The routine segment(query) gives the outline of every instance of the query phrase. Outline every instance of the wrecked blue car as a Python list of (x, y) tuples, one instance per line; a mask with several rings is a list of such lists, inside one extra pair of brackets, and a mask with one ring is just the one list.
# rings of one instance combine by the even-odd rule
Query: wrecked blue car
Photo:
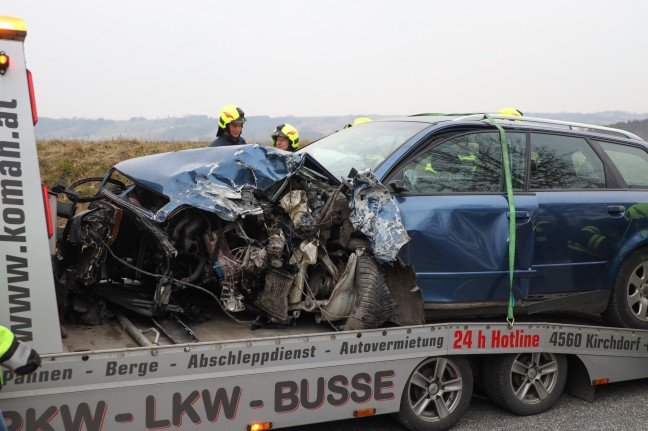
[(210, 305), (232, 316), (242, 312), (254, 315), (256, 324), (291, 325), (303, 312), (343, 329), (374, 328), (390, 321), (403, 325), (423, 322), (422, 297), (415, 287), (413, 270), (398, 259), (398, 251), (409, 239), (400, 219), (399, 209), (388, 191), (368, 170), (343, 179), (332, 175), (307, 153), (295, 154), (260, 145), (247, 145), (197, 149), (154, 155), (120, 162), (108, 172), (88, 209), (70, 217), (59, 244), (56, 278), (60, 305), (70, 319), (84, 323), (102, 323), (112, 303), (152, 318), (173, 314), (196, 322)]
[(346, 329), (377, 327), (385, 323), (416, 324), (428, 319), (462, 316), (504, 316), (510, 310), (520, 314), (573, 311), (600, 314), (612, 325), (648, 329), (648, 145), (637, 136), (617, 129), (542, 119), (485, 115), (449, 116), (433, 114), (367, 122), (336, 132), (292, 154), (262, 146), (209, 148), (150, 156), (120, 163), (109, 173), (89, 210), (71, 217), (61, 242), (57, 278), (65, 308), (88, 319), (102, 314), (93, 295), (152, 316), (168, 313), (198, 316), (190, 291), (212, 295), (226, 313), (251, 312), (272, 324), (288, 324), (304, 313)]

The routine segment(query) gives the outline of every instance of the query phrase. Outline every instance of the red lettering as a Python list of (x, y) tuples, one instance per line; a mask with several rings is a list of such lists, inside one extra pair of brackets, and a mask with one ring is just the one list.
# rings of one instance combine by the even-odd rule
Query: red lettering
[(491, 348), (497, 349), (498, 348), (515, 348), (540, 347), (540, 336), (537, 334), (525, 334), (523, 329), (518, 329), (503, 335), (500, 330), (495, 330), (491, 332)]
[(468, 349), (472, 348), (472, 330), (468, 330), (464, 332), (459, 330), (455, 331), (454, 338), (455, 336), (455, 341), (453, 345), (454, 349), (460, 349), (464, 347), (468, 348)]

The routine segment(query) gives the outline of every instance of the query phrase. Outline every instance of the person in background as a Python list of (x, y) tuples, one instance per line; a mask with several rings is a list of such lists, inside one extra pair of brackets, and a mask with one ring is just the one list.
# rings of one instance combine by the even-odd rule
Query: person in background
[(359, 124), (370, 122), (373, 121), (369, 118), (365, 117), (357, 117), (353, 122), (353, 123), (346, 124), (344, 127), (344, 129), (352, 127)]
[(297, 129), (293, 126), (287, 123), (285, 123), (277, 126), (275, 130), (272, 134), (273, 146), (279, 149), (293, 152), (297, 150), (299, 146), (299, 135)]
[(245, 139), (241, 136), (244, 122), (246, 121), (244, 111), (240, 108), (234, 105), (227, 105), (221, 109), (218, 120), (219, 126), (217, 137), (208, 147), (214, 147), (232, 145), (242, 145), (246, 144)]
[[(16, 339), (13, 333), (6, 327), (0, 325), (0, 365), (10, 369), (16, 374), (21, 375), (29, 374), (35, 371), (41, 364), (41, 358), (35, 350), (27, 345)], [(0, 412), (0, 431), (7, 431), (7, 427), (1, 411)], [(0, 370), (0, 390), (3, 384), (2, 373)]]
[(523, 113), (519, 110), (515, 108), (511, 108), (509, 107), (507, 108), (503, 108), (498, 111), (499, 116), (500, 115), (513, 116), (523, 116)]

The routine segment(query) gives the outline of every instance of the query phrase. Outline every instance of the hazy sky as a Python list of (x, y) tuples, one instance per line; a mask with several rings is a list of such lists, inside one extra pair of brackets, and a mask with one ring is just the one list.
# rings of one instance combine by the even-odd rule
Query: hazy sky
[(298, 116), (494, 111), (503, 106), (514, 106), (526, 112), (593, 112), (609, 110), (648, 112), (648, 0), (582, 1), (556, 0), (518, 1), (448, 0), (444, 1), (316, 0), (2, 0), (0, 15), (22, 17), (27, 24), (26, 57), (33, 74), (40, 116), (126, 119), (136, 116), (150, 118), (191, 115), (216, 116), (221, 106), (231, 103), (241, 106), (247, 115)]

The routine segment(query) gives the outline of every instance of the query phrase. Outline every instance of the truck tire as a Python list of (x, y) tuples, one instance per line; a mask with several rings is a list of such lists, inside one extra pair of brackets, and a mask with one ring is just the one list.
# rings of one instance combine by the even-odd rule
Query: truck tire
[(565, 386), (567, 375), (567, 361), (564, 355), (538, 352), (492, 356), (487, 359), (484, 365), (483, 374), (484, 388), (492, 401), (501, 407), (519, 415), (534, 415), (551, 409), (562, 393)]
[(380, 327), (390, 317), (397, 305), (393, 299), (385, 283), (383, 275), (375, 259), (370, 253), (366, 241), (359, 239), (351, 239), (347, 247), (353, 251), (363, 248), (364, 250), (357, 258), (356, 271), (354, 285), (356, 296), (351, 314), (346, 320), (341, 329), (348, 330), (370, 329)]
[(418, 431), (436, 431), (445, 430), (457, 422), (469, 406), (473, 390), (473, 374), (469, 363), (463, 356), (451, 356), (449, 357), (435, 357), (429, 358), (420, 363), (409, 377), (402, 395), (400, 409), (397, 415), (398, 420), (408, 429)]
[(648, 329), (648, 248), (643, 248), (635, 251), (626, 259), (620, 269), (610, 296), (609, 302), (603, 316), (607, 322), (615, 326), (639, 329)]

